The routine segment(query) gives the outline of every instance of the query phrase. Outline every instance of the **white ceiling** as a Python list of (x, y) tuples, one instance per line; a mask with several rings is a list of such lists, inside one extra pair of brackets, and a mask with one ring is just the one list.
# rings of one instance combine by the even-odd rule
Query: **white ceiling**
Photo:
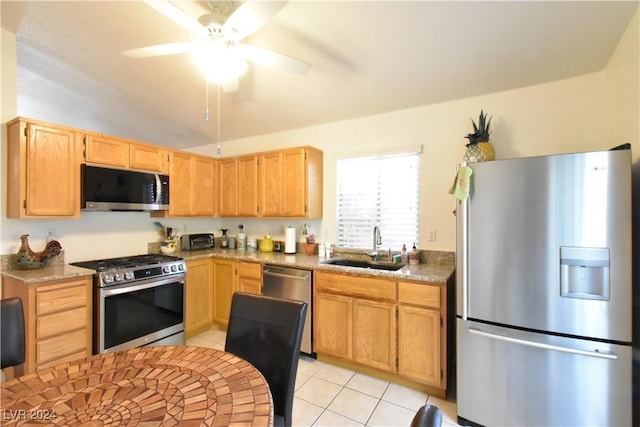
[[(221, 141), (287, 130), (528, 86), (601, 70), (606, 64), (638, 6), (638, 1), (290, 1), (273, 19), (243, 42), (271, 49), (310, 63), (313, 67), (305, 77), (251, 64), (248, 73), (241, 78), (239, 92), (221, 94)], [(208, 95), (212, 121), (203, 120), (206, 103), (205, 81), (186, 54), (133, 60), (120, 53), (125, 50), (169, 42), (193, 40), (193, 35), (141, 1), (85, 1), (57, 2), (1, 1), (2, 27), (16, 35), (18, 54), (18, 90), (37, 97), (38, 85), (55, 86), (71, 100), (86, 100), (86, 105), (66, 105), (60, 100), (61, 108), (68, 108), (69, 120), (63, 124), (74, 126), (73, 117), (90, 114), (115, 123), (111, 128), (130, 129), (151, 121), (155, 132), (165, 138), (119, 135), (184, 148), (216, 141), (216, 87), (212, 86)]]

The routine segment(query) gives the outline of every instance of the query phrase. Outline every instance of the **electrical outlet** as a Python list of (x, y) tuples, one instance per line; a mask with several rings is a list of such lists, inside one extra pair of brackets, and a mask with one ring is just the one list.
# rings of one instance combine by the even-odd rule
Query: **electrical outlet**
[(52, 240), (56, 240), (56, 230), (54, 229), (47, 229), (46, 232), (46, 239), (44, 239), (48, 242)]
[(182, 224), (182, 232), (187, 232), (187, 224)]
[(428, 241), (436, 241), (436, 228), (430, 228), (428, 231)]

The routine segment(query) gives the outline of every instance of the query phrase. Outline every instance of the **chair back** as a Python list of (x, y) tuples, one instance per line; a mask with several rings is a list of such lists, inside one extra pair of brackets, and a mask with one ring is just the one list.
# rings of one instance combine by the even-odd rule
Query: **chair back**
[(273, 398), (275, 415), (284, 418), (284, 426), (291, 426), (294, 389), (303, 330), (307, 308), (307, 302), (283, 299), (237, 292), (233, 294), (230, 317), (225, 344), (225, 350), (250, 362), (263, 374), (270, 388)]
[(2, 369), (12, 366), (22, 365), (25, 360), (25, 331), (23, 305), (19, 297), (4, 299), (0, 301), (0, 363)]
[(424, 404), (416, 413), (411, 423), (410, 427), (440, 427), (442, 424), (442, 414), (441, 410), (437, 407), (429, 404)]

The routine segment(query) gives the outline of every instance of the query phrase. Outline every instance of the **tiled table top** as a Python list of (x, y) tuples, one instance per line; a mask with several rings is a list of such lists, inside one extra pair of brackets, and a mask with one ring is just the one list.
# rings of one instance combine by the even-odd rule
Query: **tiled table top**
[(2, 384), (1, 409), (2, 425), (45, 425), (122, 426), (126, 425), (167, 426), (273, 426), (273, 403), (270, 391), (264, 378), (251, 364), (229, 353), (209, 348), (189, 346), (155, 347), (145, 347), (93, 356), (45, 369), (15, 379)]

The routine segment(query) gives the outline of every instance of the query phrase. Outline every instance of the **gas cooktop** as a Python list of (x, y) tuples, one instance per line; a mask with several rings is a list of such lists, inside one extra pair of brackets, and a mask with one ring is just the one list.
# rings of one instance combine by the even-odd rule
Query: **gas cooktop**
[(104, 287), (127, 283), (136, 282), (141, 280), (160, 279), (164, 276), (184, 275), (186, 271), (186, 263), (182, 258), (174, 256), (161, 254), (147, 254), (145, 255), (139, 255), (81, 262), (71, 263), (71, 265), (95, 270), (97, 272), (94, 281), (97, 287)]
[(182, 258), (161, 254), (148, 254), (144, 255), (136, 255), (132, 256), (88, 261), (72, 263), (72, 265), (91, 269), (95, 270), (99, 272), (107, 270), (133, 268), (143, 266), (151, 266), (155, 264), (161, 264), (169, 262), (173, 262), (182, 260)]

